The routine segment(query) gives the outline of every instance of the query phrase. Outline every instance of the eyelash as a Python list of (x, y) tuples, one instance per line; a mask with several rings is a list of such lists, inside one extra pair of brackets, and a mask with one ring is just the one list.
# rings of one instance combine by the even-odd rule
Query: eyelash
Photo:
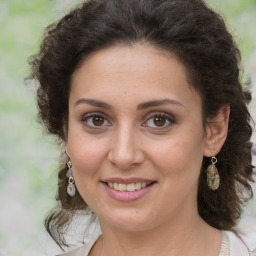
[(97, 125), (89, 125), (88, 122), (89, 119), (95, 117), (99, 117), (103, 118), (103, 122), (108, 122), (108, 124), (106, 125), (104, 125), (104, 127), (106, 126), (110, 126), (111, 124), (108, 120), (108, 119), (105, 114), (104, 114), (100, 112), (93, 112), (89, 113), (83, 116), (83, 118), (81, 120), (85, 126), (91, 129), (102, 129), (103, 126), (98, 126), (97, 128)]
[[(155, 129), (165, 129), (172, 125), (172, 124), (176, 123), (175, 119), (169, 114), (162, 112), (152, 112), (154, 113), (150, 113), (150, 117), (141, 125), (144, 127), (149, 127)], [(108, 117), (104, 114), (100, 112), (92, 112), (83, 116), (81, 120), (86, 127), (90, 129), (96, 129), (94, 130), (101, 129), (107, 126), (111, 126), (111, 122), (108, 121)], [(158, 126), (157, 128), (157, 124), (155, 127), (149, 126), (147, 124), (150, 120), (154, 118), (159, 118), (157, 117), (164, 118), (165, 118), (163, 126)], [(94, 125), (92, 125), (88, 124), (88, 120), (89, 120), (94, 117), (98, 117), (103, 118), (103, 125), (98, 125), (100, 126)], [(170, 122), (166, 125), (166, 121)], [(108, 123), (104, 125), (105, 122), (107, 122)]]
[[(154, 113), (150, 113), (150, 117), (148, 118), (147, 118), (146, 122), (145, 122), (141, 125), (144, 127), (149, 127), (155, 129), (153, 128), (160, 129), (164, 129), (169, 128), (172, 124), (176, 123), (175, 119), (169, 114), (162, 112), (152, 112)], [(156, 127), (148, 126), (145, 124), (148, 122), (150, 122), (148, 121), (154, 118), (158, 118), (157, 117), (165, 118), (165, 122), (163, 126), (158, 126), (160, 127), (154, 126)], [(170, 122), (166, 125), (166, 121)]]

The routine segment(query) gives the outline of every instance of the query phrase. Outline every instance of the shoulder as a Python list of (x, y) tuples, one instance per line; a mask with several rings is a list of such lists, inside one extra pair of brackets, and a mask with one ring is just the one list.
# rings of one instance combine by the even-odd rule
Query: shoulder
[(97, 236), (88, 243), (83, 246), (77, 248), (73, 250), (66, 252), (62, 254), (56, 256), (88, 256), (88, 255), (96, 241), (99, 239), (100, 235), (100, 234)]
[(230, 256), (237, 256), (235, 255), (242, 256), (256, 256), (256, 252), (253, 252), (249, 251), (245, 243), (234, 233), (230, 231), (223, 231), (227, 236), (229, 240), (230, 254)]

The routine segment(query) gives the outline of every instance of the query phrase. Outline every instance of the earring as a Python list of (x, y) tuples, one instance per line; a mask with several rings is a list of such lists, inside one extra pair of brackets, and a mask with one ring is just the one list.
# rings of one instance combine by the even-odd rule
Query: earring
[(207, 183), (208, 187), (212, 190), (217, 190), (219, 188), (220, 182), (220, 177), (217, 169), (215, 165), (217, 163), (217, 159), (216, 157), (212, 157), (211, 159), (211, 163), (212, 163), (207, 169)]
[(75, 195), (76, 191), (75, 183), (72, 171), (72, 165), (71, 161), (69, 161), (67, 162), (68, 170), (66, 174), (67, 179), (68, 177), (68, 182), (67, 191), (68, 195), (72, 197)]

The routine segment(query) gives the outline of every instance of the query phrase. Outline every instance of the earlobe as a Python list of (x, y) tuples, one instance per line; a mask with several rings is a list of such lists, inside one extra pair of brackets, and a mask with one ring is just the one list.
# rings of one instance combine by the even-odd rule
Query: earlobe
[(206, 140), (204, 152), (204, 156), (211, 157), (211, 156), (215, 156), (218, 154), (226, 140), (228, 131), (228, 127), (230, 111), (230, 106), (228, 105), (223, 105), (219, 110), (216, 116), (207, 122), (206, 131)]
[(64, 144), (65, 142), (65, 152), (69, 159), (70, 157), (69, 151), (68, 140), (67, 133), (65, 129), (64, 128), (64, 133), (65, 139)]
[(69, 158), (70, 158), (69, 149), (67, 143), (65, 145), (65, 152), (68, 157)]

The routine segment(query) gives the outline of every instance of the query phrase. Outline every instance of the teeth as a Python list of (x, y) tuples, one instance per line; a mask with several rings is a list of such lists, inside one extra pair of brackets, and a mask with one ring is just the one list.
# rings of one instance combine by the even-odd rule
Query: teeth
[(127, 184), (126, 188), (127, 186), (127, 191), (131, 191), (129, 192), (135, 191), (135, 184)]
[(141, 183), (136, 183), (135, 187), (137, 191), (138, 190), (141, 189), (142, 185), (141, 187)]
[[(139, 190), (146, 187), (147, 185), (147, 183), (146, 182), (138, 183), (123, 184), (119, 183), (114, 183), (108, 182), (107, 184), (109, 187), (114, 189), (115, 190), (120, 191), (124, 191), (133, 192), (137, 190)], [(150, 184), (149, 182), (148, 184)]]
[(119, 185), (116, 183), (115, 182), (113, 187), (115, 190), (119, 190)]
[(119, 184), (119, 189), (117, 190), (122, 191), (126, 191), (127, 189), (127, 185), (125, 184)]
[(142, 188), (144, 188), (146, 187), (146, 183), (142, 183), (141, 187), (142, 185)]

